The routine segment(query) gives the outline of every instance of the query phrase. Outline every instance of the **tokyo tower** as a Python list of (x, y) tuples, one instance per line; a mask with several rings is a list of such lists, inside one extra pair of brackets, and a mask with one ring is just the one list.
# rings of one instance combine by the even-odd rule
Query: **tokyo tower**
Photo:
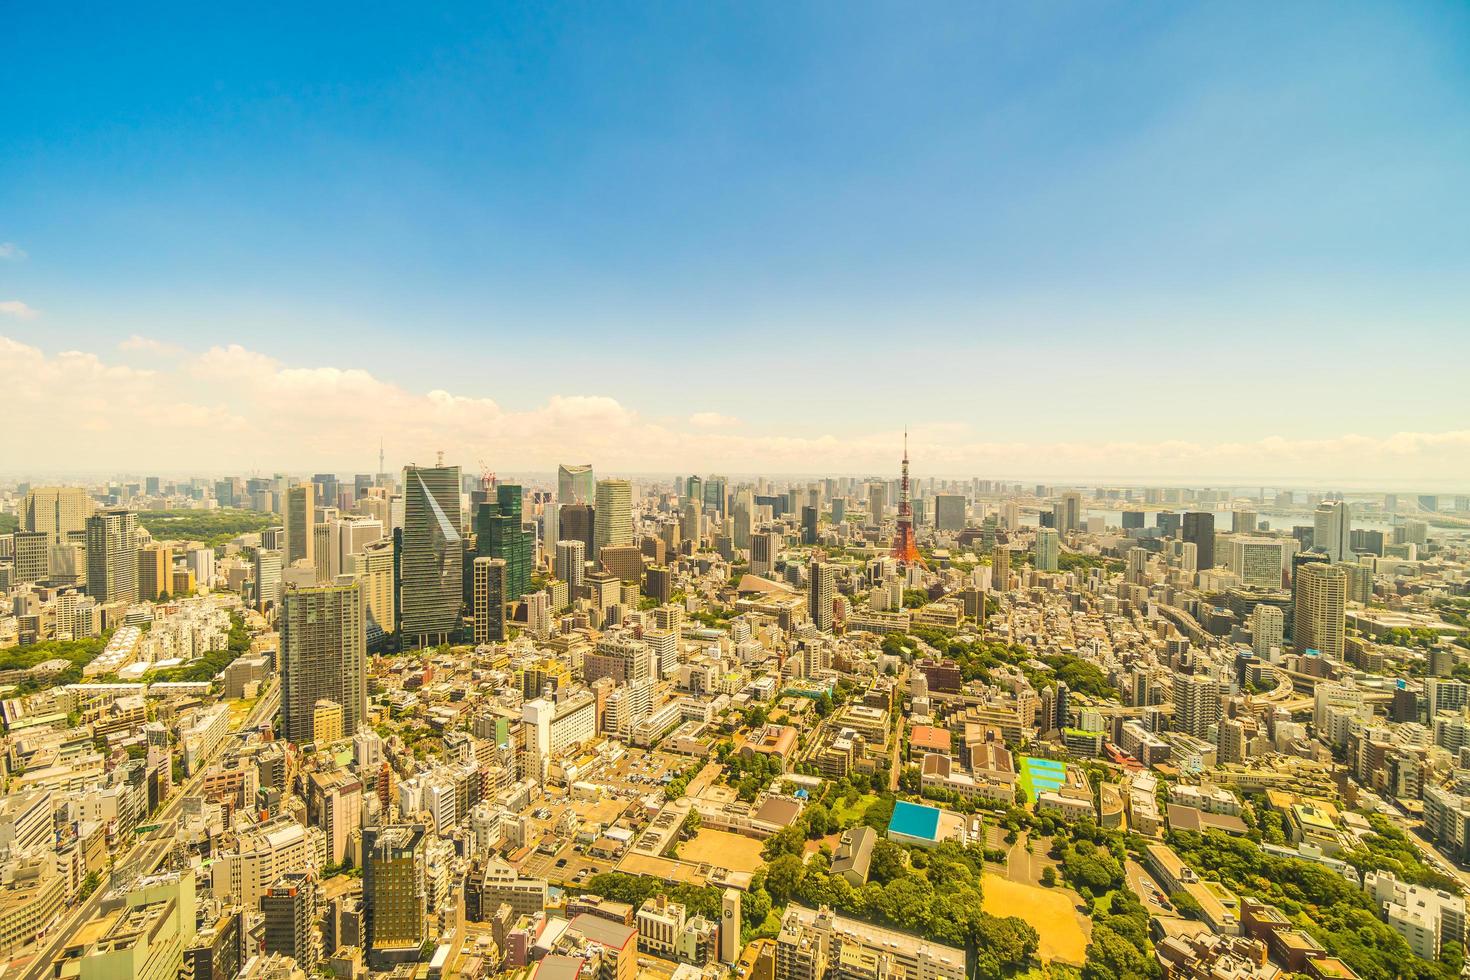
[(891, 555), (905, 565), (924, 564), (917, 547), (913, 523), (909, 478), (909, 460), (907, 450), (907, 433), (905, 429), (904, 438), (904, 452), (902, 462), (902, 475), (896, 529)]

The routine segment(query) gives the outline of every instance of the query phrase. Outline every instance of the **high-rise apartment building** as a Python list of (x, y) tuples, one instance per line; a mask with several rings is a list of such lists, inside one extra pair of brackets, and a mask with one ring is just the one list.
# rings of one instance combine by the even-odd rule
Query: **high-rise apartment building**
[(461, 535), (462, 516), (459, 466), (418, 467), (410, 465), (403, 470), (405, 511), (400, 560), (400, 595), (399, 628), (405, 646), (422, 647), (448, 642), (458, 633), (463, 596), (464, 545)]
[(320, 586), (287, 590), (280, 619), (281, 643), (281, 727), (284, 738), (298, 743), (313, 739), (314, 713), (318, 700), (327, 699), (341, 706), (343, 733), (354, 733), (366, 717), (366, 630), (362, 584), (354, 580), (351, 584)]
[(808, 609), (811, 622), (821, 631), (830, 631), (833, 624), (833, 606), (835, 590), (835, 571), (832, 565), (822, 562), (813, 562), (810, 567), (809, 598)]
[(96, 513), (86, 519), (88, 593), (101, 604), (120, 602), (136, 602), (138, 598), (136, 553), (137, 549), (137, 526), (135, 513), (124, 510), (109, 510)]
[(1346, 575), (1340, 567), (1322, 561), (1301, 565), (1297, 571), (1293, 617), (1293, 644), (1298, 652), (1316, 650), (1324, 656), (1341, 659), (1345, 650), (1345, 633)]
[(1253, 651), (1256, 657), (1267, 662), (1272, 660), (1271, 653), (1272, 649), (1280, 650), (1283, 645), (1285, 618), (1281, 608), (1263, 602), (1256, 605), (1251, 614), (1251, 620)]
[(1008, 546), (998, 545), (992, 549), (992, 564), (991, 589), (998, 592), (1009, 592), (1011, 550)]
[(315, 538), (316, 534), (316, 490), (312, 484), (298, 484), (287, 488), (285, 507), (285, 531), (286, 539), (284, 560), (287, 567), (301, 560), (315, 566), (316, 560)]
[(630, 481), (619, 479), (597, 480), (592, 554), (600, 555), (602, 548), (611, 545), (633, 544), (632, 505), (632, 494)]
[(1203, 675), (1175, 675), (1173, 683), (1173, 700), (1174, 706), (1173, 725), (1175, 729), (1199, 738), (1210, 739), (1214, 737), (1211, 730), (1219, 723), (1224, 686), (1217, 679)]
[(508, 563), (502, 558), (479, 557), (475, 559), (473, 566), (473, 594), (474, 640), (477, 645), (507, 640), (506, 615), (506, 605), (508, 601)]
[(1214, 514), (1207, 512), (1188, 512), (1183, 516), (1182, 529), (1183, 541), (1194, 544), (1196, 549), (1197, 569), (1202, 572), (1215, 568)]
[(595, 489), (595, 477), (591, 464), (563, 464), (559, 467), (558, 478), (558, 502), (563, 506), (571, 504), (593, 504)]
[(567, 583), (570, 598), (575, 599), (583, 586), (586, 559), (584, 542), (576, 539), (558, 541), (555, 559), (554, 572), (556, 578)]

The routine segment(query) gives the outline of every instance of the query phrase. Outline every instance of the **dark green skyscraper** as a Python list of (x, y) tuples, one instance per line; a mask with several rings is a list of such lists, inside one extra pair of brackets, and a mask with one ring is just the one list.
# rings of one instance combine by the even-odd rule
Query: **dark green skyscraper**
[(481, 505), (476, 517), (476, 545), (479, 556), (502, 559), (506, 562), (505, 583), (505, 601), (513, 602), (529, 592), (535, 545), (535, 532), (524, 527), (522, 516), (522, 487), (512, 484), (501, 484), (496, 487), (496, 498)]

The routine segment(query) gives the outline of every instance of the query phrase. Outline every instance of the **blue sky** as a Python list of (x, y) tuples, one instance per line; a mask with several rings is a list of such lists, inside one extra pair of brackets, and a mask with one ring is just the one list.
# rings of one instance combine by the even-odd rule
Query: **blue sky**
[(769, 4), (627, 5), (281, 5), (278, 9), (27, 5), (6, 11), (0, 50), (0, 239), (25, 256), (0, 262), (0, 299), (40, 314), (0, 318), (0, 334), (51, 354), (74, 347), (115, 363), (151, 367), (149, 350), (116, 346), (134, 334), (193, 352), (235, 343), (292, 368), (355, 368), (419, 394), (436, 388), (530, 412), (554, 396), (604, 396), (663, 424), (705, 412), (736, 419), (750, 438), (844, 438), (893, 428), (897, 417), (976, 440), (1188, 439), (1202, 444), (1464, 430), (1470, 399), (1455, 378), (1470, 362), (1470, 12), (1466, 4)]

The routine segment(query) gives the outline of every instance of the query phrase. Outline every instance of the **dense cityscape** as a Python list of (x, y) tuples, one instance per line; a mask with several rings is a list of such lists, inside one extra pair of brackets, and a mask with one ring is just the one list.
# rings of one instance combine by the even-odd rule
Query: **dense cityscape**
[(0, 954), (24, 980), (189, 977), (750, 977), (780, 980), (1006, 977), (1454, 977), (1464, 969), (1470, 818), (1470, 497), (1282, 488), (1059, 486), (911, 475), (906, 446), (889, 473), (862, 478), (615, 477), (584, 464), (513, 480), (439, 461), (393, 472), (200, 478), (138, 476), (81, 485), (0, 486), (0, 647), (3, 651)]
[(738, 2), (89, 3), (0, 5), (0, 980), (1470, 980), (1470, 1)]

